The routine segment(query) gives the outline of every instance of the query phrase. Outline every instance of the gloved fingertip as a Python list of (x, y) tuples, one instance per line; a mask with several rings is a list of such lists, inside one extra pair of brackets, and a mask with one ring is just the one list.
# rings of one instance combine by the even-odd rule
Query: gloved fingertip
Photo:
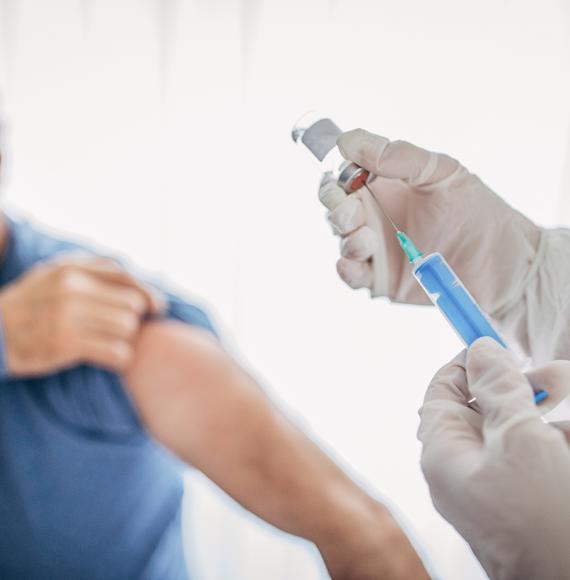
[(511, 353), (491, 337), (482, 337), (471, 344), (467, 352), (466, 363), (466, 369), (471, 381), (475, 381), (482, 375), (493, 371), (497, 372), (501, 369), (519, 373), (517, 366)]
[(503, 346), (499, 344), (496, 340), (488, 336), (484, 336), (474, 341), (469, 348), (469, 352), (475, 353), (488, 350), (501, 351), (505, 350)]
[(335, 232), (340, 235), (347, 235), (356, 230), (365, 224), (365, 218), (362, 203), (357, 196), (350, 196), (329, 213), (328, 219)]
[(365, 129), (357, 128), (341, 134), (337, 140), (337, 145), (342, 155), (348, 159), (352, 159), (351, 155), (357, 154), (360, 144), (367, 139), (369, 134)]
[(518, 365), (516, 364), (514, 354), (492, 337), (483, 337), (474, 341), (467, 351), (466, 365), (469, 373), (478, 375), (491, 365), (498, 367), (507, 368), (512, 371), (519, 371)]
[(319, 188), (319, 200), (326, 208), (332, 211), (347, 199), (347, 194), (338, 185), (335, 179), (329, 179), (325, 180), (324, 177)]
[(342, 134), (338, 137), (337, 144), (340, 151), (343, 156), (370, 171), (375, 171), (378, 167), (379, 161), (382, 154), (389, 142), (387, 138), (373, 134), (363, 129), (355, 129)]
[(320, 183), (320, 187), (322, 187), (332, 183), (336, 185), (337, 181), (334, 177), (333, 173), (329, 171), (326, 171), (322, 176)]
[(370, 287), (372, 280), (372, 274), (370, 264), (361, 262), (357, 262), (344, 258), (340, 258), (337, 263), (337, 271), (342, 280), (350, 287), (354, 289), (357, 289)]

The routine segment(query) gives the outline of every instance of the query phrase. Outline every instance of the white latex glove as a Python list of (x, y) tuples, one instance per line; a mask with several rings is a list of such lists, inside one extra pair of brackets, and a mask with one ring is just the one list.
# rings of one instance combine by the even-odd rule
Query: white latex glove
[[(570, 361), (556, 361), (526, 374), (519, 371), (510, 353), (488, 338), (483, 338), (439, 371), (432, 381), (420, 412), (421, 420), (418, 436), (423, 444), (422, 465), (436, 509), (466, 538), (491, 579), (537, 579), (544, 580), (570, 578), (570, 503), (567, 498), (570, 487), (570, 451), (564, 431), (543, 421), (540, 413), (551, 408), (570, 392)], [(538, 408), (533, 401), (531, 384), (535, 387), (547, 387), (551, 396)], [(478, 414), (466, 404), (472, 396), (476, 397), (482, 413)]]
[[(433, 153), (402, 141), (393, 142), (360, 129), (343, 134), (338, 141), (339, 149), (344, 156), (378, 176), (370, 187), (399, 229), (409, 234), (424, 253), (440, 251), (484, 309), (491, 315), (515, 296), (520, 297), (535, 258), (540, 237), (540, 229), (508, 205), (475, 176), (453, 159), (445, 155)], [(336, 232), (343, 237), (341, 245), (342, 256), (337, 265), (340, 276), (353, 288), (370, 288), (372, 296), (387, 296), (394, 301), (420, 304), (429, 302), (409, 272), (409, 265), (395, 238), (395, 233), (365, 189), (349, 196), (328, 178), (323, 180), (319, 198), (330, 211), (329, 218)]]

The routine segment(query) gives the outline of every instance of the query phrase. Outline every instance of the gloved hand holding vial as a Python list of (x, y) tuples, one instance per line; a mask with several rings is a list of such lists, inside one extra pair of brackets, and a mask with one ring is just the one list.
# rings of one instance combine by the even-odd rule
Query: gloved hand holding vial
[[(339, 234), (345, 236), (342, 247), (343, 256), (338, 264), (339, 273), (352, 287), (368, 286), (373, 295), (389, 294), (391, 271), (396, 270), (400, 288), (408, 295), (409, 275), (399, 259), (386, 259), (387, 248), (391, 246), (394, 253), (393, 235), (413, 268), (413, 274), (429, 299), (436, 305), (467, 347), (480, 337), (490, 337), (506, 348), (506, 344), (485, 314), (440, 253), (436, 252), (425, 257), (407, 234), (396, 226), (396, 221), (425, 234), (425, 243), (433, 248), (436, 236), (433, 227), (422, 228), (422, 216), (416, 211), (407, 216), (401, 212), (402, 201), (408, 207), (417, 206), (426, 213), (427, 221), (433, 222), (432, 214), (426, 212), (425, 201), (435, 184), (443, 187), (446, 182), (453, 182), (454, 175), (465, 172), (458, 163), (447, 157), (434, 154), (402, 142), (392, 143), (359, 130), (342, 136), (339, 128), (329, 119), (323, 118), (315, 120), (309, 117), (301, 120), (293, 130), (293, 139), (304, 144), (322, 164), (325, 175), (320, 197), (331, 211), (330, 218)], [(397, 202), (381, 195), (382, 184), (391, 180), (401, 182), (409, 189), (409, 195), (424, 195), (423, 203), (405, 199), (403, 192), (394, 192)], [(441, 212), (446, 223), (439, 224), (439, 229), (454, 229), (454, 218), (452, 200), (440, 199), (434, 205), (443, 204)], [(455, 245), (450, 250), (456, 257), (458, 248), (468, 249), (463, 233), (457, 233)], [(535, 402), (540, 403), (549, 396), (545, 389), (538, 388), (535, 393)], [(497, 205), (501, 200), (488, 191), (488, 198)], [(459, 226), (464, 225), (464, 216), (459, 215)], [(515, 212), (503, 203), (505, 212)], [(342, 149), (337, 149), (337, 138)], [(399, 216), (393, 220), (390, 215)], [(433, 235), (428, 239), (430, 229)], [(396, 248), (395, 253), (402, 255)]]

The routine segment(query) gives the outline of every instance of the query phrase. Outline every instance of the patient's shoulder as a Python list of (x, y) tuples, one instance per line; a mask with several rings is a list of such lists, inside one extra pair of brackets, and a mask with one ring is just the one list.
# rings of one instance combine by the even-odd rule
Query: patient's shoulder
[(141, 330), (136, 346), (133, 362), (127, 374), (131, 377), (135, 375), (144, 375), (146, 379), (155, 373), (159, 374), (162, 382), (166, 382), (165, 377), (170, 377), (174, 374), (185, 374), (187, 379), (192, 379), (186, 374), (191, 371), (193, 376), (200, 372), (204, 372), (214, 365), (222, 364), (227, 356), (216, 338), (209, 329), (198, 325), (189, 325), (176, 320), (159, 320), (146, 323)]

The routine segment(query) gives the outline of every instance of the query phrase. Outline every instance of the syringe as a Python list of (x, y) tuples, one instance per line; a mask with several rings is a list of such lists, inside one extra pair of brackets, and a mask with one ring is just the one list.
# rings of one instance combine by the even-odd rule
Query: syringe
[[(399, 244), (412, 266), (414, 276), (430, 300), (434, 304), (467, 347), (479, 338), (490, 337), (507, 349), (506, 342), (495, 329), (487, 316), (440, 253), (435, 252), (425, 256), (416, 246), (410, 237), (399, 229), (387, 213), (370, 188), (371, 176), (357, 165), (341, 158), (338, 171), (332, 173), (348, 195), (362, 187), (367, 188), (372, 198), (394, 228)], [(296, 142), (300, 141), (322, 162), (325, 158), (338, 160), (338, 151), (333, 151), (336, 147), (336, 139), (342, 132), (330, 119), (322, 118), (301, 129), (297, 125), (293, 132), (293, 137)], [(548, 398), (548, 391), (541, 389), (534, 392), (534, 399), (537, 404)], [(318, 155), (312, 151), (314, 147), (318, 148)], [(347, 172), (355, 177), (350, 177)]]
[(394, 223), (387, 215), (383, 207), (367, 184), (366, 187), (380, 209), (394, 228), (398, 242), (412, 266), (414, 276), (430, 300), (440, 311), (450, 324), (464, 344), (468, 347), (477, 339), (486, 336), (491, 337), (507, 349), (506, 342), (494, 328), (488, 318), (441, 254), (436, 252), (425, 256), (406, 233), (400, 231)]

